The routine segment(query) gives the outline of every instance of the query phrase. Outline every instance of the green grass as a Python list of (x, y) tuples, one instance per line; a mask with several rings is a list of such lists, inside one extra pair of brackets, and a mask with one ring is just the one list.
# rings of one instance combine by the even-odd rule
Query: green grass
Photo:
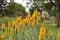
[[(4, 39), (7, 40), (10, 38), (12, 40), (17, 40), (15, 39), (20, 40), (38, 40), (39, 32), (40, 28), (42, 24), (42, 22), (40, 22), (38, 26), (35, 22), (35, 26), (33, 27), (30, 25), (27, 26), (23, 24), (22, 28), (20, 29), (18, 26), (20, 25), (17, 25), (18, 30), (17, 28), (17, 34), (14, 33), (14, 30), (12, 26), (11, 29), (11, 35), (9, 37), (7, 34), (7, 27), (4, 32), (1, 30), (0, 31), (0, 35), (4, 35)], [(60, 32), (60, 28), (54, 27), (54, 25), (46, 24), (47, 34), (50, 30), (53, 34), (52, 36), (52, 40), (60, 40), (60, 35), (59, 37)], [(12, 20), (16, 18), (0, 18), (0, 28), (1, 26), (1, 25), (3, 22), (7, 24), (7, 22)], [(47, 37), (46, 40), (49, 40), (49, 37), (51, 36), (47, 35), (48, 39)], [(56, 34), (56, 32), (57, 32), (57, 33)], [(0, 38), (0, 40), (1, 40), (1, 39)]]
[(53, 34), (52, 40), (60, 40), (60, 28), (58, 27), (53, 26), (55, 25), (46, 25), (47, 31), (49, 32), (50, 30)]
[(7, 27), (8, 21), (12, 21), (14, 18), (15, 20), (15, 18), (3, 17), (1, 18), (0, 19), (0, 29), (3, 22), (4, 23), (5, 23)]
[[(11, 35), (9, 37), (6, 32), (7, 32), (7, 28), (5, 29), (5, 32), (3, 32), (2, 30), (0, 30), (1, 31), (0, 34), (3, 34), (5, 36), (5, 40), (8, 40), (8, 37), (11, 39), (11, 37), (13, 37), (13, 39), (12, 40), (16, 40), (16, 38), (20, 40), (38, 40), (38, 34), (39, 34), (39, 27), (36, 27), (37, 25), (35, 27), (32, 27), (30, 24), (29, 26), (23, 25), (21, 29), (20, 28), (18, 28), (18, 30), (17, 30), (17, 34), (14, 33), (14, 29), (11, 27)], [(17, 27), (19, 27), (17, 26)], [(18, 38), (17, 37), (18, 37)]]
[[(4, 35), (7, 40), (7, 33), (6, 30), (7, 32), (7, 27), (8, 21), (12, 21), (14, 18), (15, 20), (15, 18), (4, 17), (0, 18), (0, 35)], [(5, 23), (6, 25), (6, 29), (4, 33), (1, 29), (1, 28), (2, 23)]]

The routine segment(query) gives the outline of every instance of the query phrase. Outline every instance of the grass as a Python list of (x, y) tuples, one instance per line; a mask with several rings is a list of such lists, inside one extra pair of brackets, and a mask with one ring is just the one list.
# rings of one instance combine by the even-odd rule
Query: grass
[[(38, 40), (38, 36), (39, 32), (38, 33), (39, 29), (39, 28), (35, 26), (35, 27), (32, 28), (32, 26), (29, 26), (23, 25), (21, 29), (18, 28), (17, 33), (16, 35), (14, 32), (14, 30), (11, 26), (11, 34), (9, 38), (11, 39), (12, 36), (13, 38), (13, 40), (15, 39), (16, 40), (17, 36), (19, 40)], [(0, 33), (4, 35), (5, 36), (5, 40), (8, 40), (8, 37), (6, 33), (7, 31), (7, 27), (5, 31), (6, 32), (2, 32), (2, 30), (0, 30), (1, 32)]]
[[(17, 34), (14, 33), (14, 30), (12, 26), (11, 29), (11, 35), (9, 37), (7, 34), (7, 27), (4, 32), (1, 30), (0, 31), (0, 35), (4, 35), (4, 39), (7, 40), (9, 40), (9, 38), (12, 40), (17, 40), (15, 39), (20, 40), (38, 40), (39, 32), (42, 22), (41, 24), (40, 22), (38, 26), (35, 22), (35, 26), (33, 27), (30, 25), (27, 26), (23, 24), (22, 28), (20, 29), (18, 26), (20, 25), (17, 25), (18, 31), (17, 29)], [(53, 33), (52, 38), (52, 40), (60, 40), (60, 28), (54, 27), (54, 25), (46, 24), (46, 26), (47, 32), (51, 31)], [(7, 22), (12, 20), (16, 18), (0, 18), (0, 28), (1, 26), (1, 25), (3, 22), (6, 23), (7, 26)], [(50, 40), (48, 39), (46, 38), (46, 40)], [(56, 32), (57, 32), (57, 33), (56, 34)], [(0, 40), (1, 40), (1, 39), (0, 38)]]
[(8, 21), (12, 21), (14, 18), (15, 20), (15, 18), (3, 17), (4, 18), (0, 18), (0, 29), (2, 24), (3, 23), (7, 24), (5, 25), (7, 26)]
[(48, 25), (50, 24), (46, 25), (47, 30), (52, 32), (53, 34), (53, 35), (52, 39), (55, 40), (60, 40), (60, 28), (53, 26), (55, 25)]

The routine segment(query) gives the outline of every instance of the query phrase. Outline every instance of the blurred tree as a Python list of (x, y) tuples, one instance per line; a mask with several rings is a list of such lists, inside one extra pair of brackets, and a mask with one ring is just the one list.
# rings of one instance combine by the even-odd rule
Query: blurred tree
[[(55, 15), (57, 20), (57, 26), (60, 27), (60, 0), (28, 0), (31, 2), (35, 1), (36, 2), (38, 3), (39, 2), (42, 4), (45, 11), (46, 9), (47, 13), (48, 11), (50, 15)], [(35, 4), (34, 8), (36, 6)], [(32, 4), (33, 4), (33, 3), (32, 2)], [(33, 8), (33, 7), (32, 6), (32, 8)], [(37, 1), (38, 1), (38, 2), (37, 2)]]
[(25, 8), (25, 7), (20, 4), (13, 2), (15, 3), (10, 2), (9, 4), (9, 8), (8, 6), (5, 10), (6, 15), (10, 17), (19, 16), (25, 16), (26, 13)]
[(18, 16), (25, 16), (26, 15), (26, 11), (25, 7), (20, 4), (15, 3), (15, 14)]
[[(48, 0), (28, 0), (31, 2), (27, 2), (28, 5), (31, 4), (31, 6), (29, 10), (32, 14), (33, 10), (37, 8), (39, 12), (40, 8), (41, 4), (42, 6), (42, 8), (48, 12), (51, 16), (56, 16), (55, 12), (56, 14), (55, 7), (53, 7), (52, 3)], [(53, 11), (52, 12), (52, 10), (53, 10)]]
[(7, 0), (0, 0), (0, 15), (4, 15), (4, 10), (7, 6), (8, 3)]
[(5, 16), (13, 17), (16, 16), (25, 16), (26, 13), (24, 5), (23, 7), (22, 4), (15, 3), (14, 0), (10, 0), (10, 2), (7, 2), (7, 0), (0, 0), (0, 15)]
[(52, 5), (50, 1), (49, 3), (45, 3), (44, 6), (44, 10), (45, 10), (52, 16), (56, 16), (56, 11), (55, 6)]
[(51, 4), (54, 6), (55, 6), (56, 11), (56, 15), (57, 27), (60, 27), (60, 0), (50, 0)]
[(27, 7), (30, 3), (31, 4), (29, 10), (31, 13), (32, 14), (35, 9), (38, 9), (39, 13), (41, 11), (39, 9), (42, 3), (39, 3), (43, 0), (39, 1), (41, 0), (28, 0), (31, 2), (27, 2)]

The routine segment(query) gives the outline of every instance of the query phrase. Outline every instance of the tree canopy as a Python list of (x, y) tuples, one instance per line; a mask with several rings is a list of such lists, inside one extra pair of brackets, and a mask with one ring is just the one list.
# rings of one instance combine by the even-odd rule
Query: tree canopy
[(40, 7), (38, 6), (42, 5), (43, 10), (47, 11), (51, 16), (56, 16), (55, 12), (56, 13), (55, 7), (51, 2), (50, 0), (30, 0), (28, 1), (32, 2), (32, 4), (29, 10), (30, 10), (31, 14), (32, 12), (35, 8), (39, 9)]
[[(0, 10), (1, 12), (0, 13), (1, 16), (9, 16), (9, 17), (15, 17), (15, 16), (25, 16), (26, 12), (25, 10), (26, 10), (24, 6), (22, 6), (22, 4), (15, 3), (14, 0), (10, 0), (10, 2), (9, 3), (6, 0), (7, 4), (5, 2), (4, 9), (2, 8), (2, 5), (4, 4), (3, 1), (5, 1), (5, 0), (2, 1), (2, 3), (0, 2), (1, 3), (1, 6), (0, 6), (1, 10)], [(7, 5), (7, 7), (5, 7), (5, 5)], [(2, 9), (3, 9), (3, 10)]]

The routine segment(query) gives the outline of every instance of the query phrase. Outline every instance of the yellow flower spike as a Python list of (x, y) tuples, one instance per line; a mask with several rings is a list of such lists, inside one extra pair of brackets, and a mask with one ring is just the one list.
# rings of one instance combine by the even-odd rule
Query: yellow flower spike
[(17, 21), (15, 21), (15, 27), (17, 25)]
[(11, 22), (9, 20), (8, 22), (8, 28), (12, 27), (11, 26)]
[(17, 25), (19, 21), (18, 20), (17, 18), (15, 21), (15, 25)]
[(12, 26), (15, 27), (15, 20), (12, 20)]
[(22, 16), (20, 16), (19, 19), (20, 23), (22, 20)]
[(30, 21), (34, 18), (30, 17)]
[(32, 26), (34, 27), (34, 22), (32, 22)]
[(28, 17), (28, 24), (30, 24), (30, 19)]
[(20, 28), (22, 27), (23, 22), (21, 22), (23, 21), (19, 22)]
[(20, 16), (19, 19), (22, 19), (22, 16)]
[(41, 27), (40, 30), (39, 36), (39, 40), (44, 40), (44, 38), (46, 35), (46, 28), (45, 27)]
[(10, 28), (8, 28), (7, 31), (7, 35), (10, 36)]
[(5, 25), (6, 24), (2, 23), (2, 30), (5, 31)]
[(4, 36), (2, 34), (1, 36), (2, 40), (4, 40)]
[(17, 33), (17, 27), (15, 27), (14, 32), (15, 33)]
[(36, 22), (37, 22), (37, 26), (39, 23), (38, 16)]
[(32, 16), (35, 20), (36, 18), (38, 14), (39, 13), (35, 10)]
[(35, 10), (35, 14), (37, 17), (38, 13), (38, 12), (39, 11)]
[(27, 26), (27, 18), (26, 19), (25, 17), (24, 22)]

